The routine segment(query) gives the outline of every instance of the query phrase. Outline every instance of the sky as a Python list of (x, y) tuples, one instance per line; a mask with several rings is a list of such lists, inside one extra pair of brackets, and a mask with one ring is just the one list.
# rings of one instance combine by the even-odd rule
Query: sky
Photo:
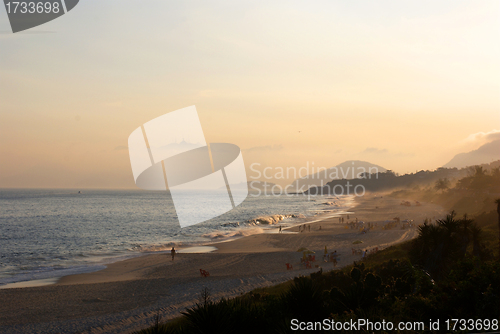
[[(95, 188), (135, 188), (127, 147), (128, 136), (139, 126), (161, 115), (192, 105), (196, 106), (207, 142), (234, 143), (241, 148), (249, 179), (254, 176), (249, 168), (298, 168), (308, 165), (331, 167), (348, 160), (365, 160), (400, 173), (439, 168), (456, 154), (476, 149), (500, 130), (500, 2), (493, 1), (197, 1), (82, 0), (73, 10), (58, 19), (23, 32), (12, 34), (5, 10), (0, 7), (0, 187)], [(294, 180), (269, 180), (284, 185)]]

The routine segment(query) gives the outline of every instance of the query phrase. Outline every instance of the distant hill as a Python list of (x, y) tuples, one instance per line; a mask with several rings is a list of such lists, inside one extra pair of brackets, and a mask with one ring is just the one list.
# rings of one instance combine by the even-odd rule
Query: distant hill
[(305, 191), (311, 187), (323, 186), (333, 180), (340, 180), (345, 179), (347, 180), (359, 178), (361, 173), (383, 173), (387, 171), (385, 168), (365, 161), (355, 160), (349, 160), (323, 171), (297, 179), (291, 183), (291, 188), (295, 191)]
[[(429, 187), (433, 188), (436, 182), (440, 179), (449, 179), (452, 183), (466, 177), (471, 177), (475, 171), (472, 167), (456, 168), (441, 168), (431, 171), (421, 171), (414, 173), (398, 175), (390, 170), (376, 175), (370, 175), (371, 177), (349, 180), (332, 180), (322, 187), (311, 187), (304, 194), (329, 194), (340, 195), (345, 194), (349, 189), (351, 195), (356, 187), (360, 187), (359, 191), (361, 194), (363, 189), (370, 192), (383, 191), (398, 189), (411, 189), (416, 190), (422, 187)], [(480, 167), (487, 172), (488, 176), (495, 176), (495, 168), (500, 168), (500, 160), (487, 164), (475, 165)]]
[(344, 180), (333, 180), (323, 187), (311, 187), (305, 194), (330, 194), (341, 195), (346, 194), (349, 189), (351, 195), (354, 189), (360, 186), (359, 190), (361, 193), (363, 189), (367, 191), (385, 191), (390, 189), (421, 186), (426, 185), (431, 185), (439, 179), (443, 178), (452, 179), (456, 179), (467, 175), (466, 169), (459, 170), (455, 168), (450, 169), (444, 168), (440, 168), (434, 171), (420, 171), (416, 173), (401, 175), (400, 176), (391, 171), (380, 173), (373, 177), (364, 179)]
[(447, 163), (442, 167), (447, 168), (461, 168), (469, 166), (478, 165), (495, 161), (500, 159), (500, 140), (496, 140), (489, 143), (483, 145), (477, 149), (466, 153), (461, 153), (456, 155)]

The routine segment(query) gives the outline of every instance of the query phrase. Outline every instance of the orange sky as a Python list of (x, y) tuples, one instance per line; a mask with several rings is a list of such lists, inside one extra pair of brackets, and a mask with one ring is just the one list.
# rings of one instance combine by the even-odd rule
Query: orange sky
[(500, 3), (496, 1), (421, 1), (412, 3), (396, 1), (333, 3), (329, 1), (244, 1), (229, 4), (222, 1), (175, 4), (159, 1), (126, 1), (84, 1), (68, 14), (56, 20), (22, 33), (12, 34), (4, 10), (0, 10), (0, 187), (134, 188), (126, 144), (129, 134), (140, 125), (162, 114), (195, 104), (208, 142), (228, 142), (241, 146), (247, 167), (253, 163), (274, 167), (300, 167), (312, 162), (317, 166), (331, 167), (346, 160), (365, 160), (402, 173), (436, 168), (446, 163), (456, 154), (477, 148), (485, 141), (480, 138), (465, 140), (472, 134), (500, 129)]

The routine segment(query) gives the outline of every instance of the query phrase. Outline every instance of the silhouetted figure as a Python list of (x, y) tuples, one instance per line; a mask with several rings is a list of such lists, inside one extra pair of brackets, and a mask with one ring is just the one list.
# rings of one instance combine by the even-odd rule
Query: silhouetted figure
[(171, 252), (172, 261), (174, 261), (174, 259), (176, 252), (174, 248), (175, 247), (172, 247)]

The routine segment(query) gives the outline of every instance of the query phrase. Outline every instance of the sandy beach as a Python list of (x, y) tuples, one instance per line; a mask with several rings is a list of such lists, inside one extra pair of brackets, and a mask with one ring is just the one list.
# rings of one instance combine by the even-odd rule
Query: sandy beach
[[(157, 312), (166, 320), (179, 316), (181, 311), (195, 304), (203, 287), (209, 287), (213, 298), (237, 296), (259, 287), (269, 286), (322, 269), (333, 270), (332, 264), (321, 261), (325, 246), (331, 251), (336, 250), (340, 257), (338, 268), (359, 260), (361, 256), (352, 254), (352, 248), (364, 249), (383, 248), (415, 237), (416, 229), (381, 229), (383, 222), (399, 216), (401, 220), (410, 219), (419, 224), (426, 218), (440, 218), (446, 213), (440, 206), (423, 202), (422, 206), (402, 206), (399, 199), (371, 195), (356, 199), (356, 206), (350, 209), (350, 222), (356, 218), (360, 221), (378, 223), (378, 227), (366, 233), (348, 228), (335, 217), (311, 223), (309, 232), (299, 232), (297, 227), (285, 230), (281, 233), (267, 233), (248, 236), (232, 241), (211, 244), (218, 249), (210, 253), (179, 253), (173, 262), (168, 252), (142, 256), (108, 265), (106, 269), (97, 272), (63, 277), (54, 285), (0, 290), (0, 333), (128, 333), (151, 325)], [(301, 253), (296, 252), (303, 246), (315, 252), (316, 260), (311, 269), (306, 269), (300, 262)], [(199, 269), (207, 270), (211, 277), (202, 277)], [(286, 263), (292, 264), (294, 270), (287, 270)], [(352, 244), (359, 239), (362, 243)]]

